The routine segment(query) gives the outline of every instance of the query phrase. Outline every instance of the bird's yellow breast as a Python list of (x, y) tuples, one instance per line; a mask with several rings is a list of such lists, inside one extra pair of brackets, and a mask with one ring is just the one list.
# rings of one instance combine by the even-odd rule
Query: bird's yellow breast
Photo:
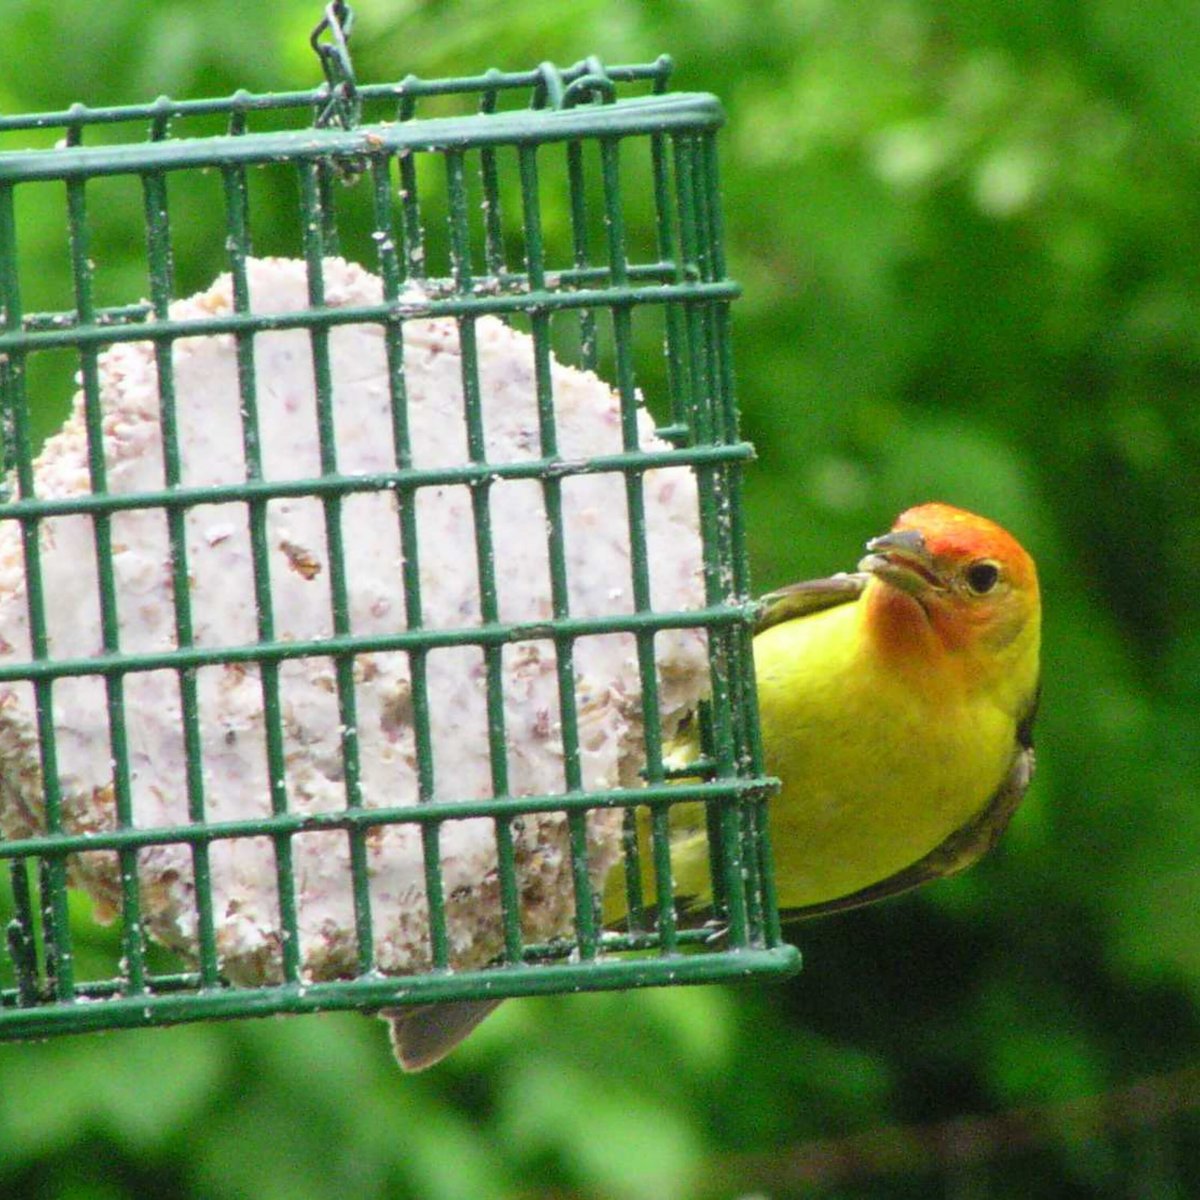
[(755, 637), (754, 648), (766, 769), (784, 781), (783, 791), (769, 803), (780, 907), (790, 909), (821, 903), (874, 884), (922, 858), (983, 808), (1006, 774), (1015, 744), (1015, 719), (971, 688), (969, 674), (944, 662), (923, 662), (907, 668), (879, 653), (864, 632), (866, 604), (859, 600), (769, 628)]

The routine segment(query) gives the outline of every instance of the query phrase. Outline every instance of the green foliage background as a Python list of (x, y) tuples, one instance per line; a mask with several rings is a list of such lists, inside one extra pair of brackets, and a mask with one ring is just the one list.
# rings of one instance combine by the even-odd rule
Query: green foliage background
[[(247, 1023), (0, 1047), (0, 1194), (25, 1197), (525, 1197), (1185, 1197), (1200, 1194), (1200, 608), (1200, 11), (1165, 0), (968, 0), (577, 0), (573, 3), (361, 0), (353, 49), (361, 77), (373, 81), (571, 62), (593, 52), (612, 63), (675, 55), (678, 88), (716, 91), (728, 109), (722, 164), (731, 272), (746, 288), (735, 310), (735, 350), (746, 431), (760, 448), (747, 499), (757, 587), (844, 568), (902, 506), (936, 496), (992, 514), (1018, 533), (1040, 561), (1046, 598), (1046, 676), (1038, 782), (1000, 851), (972, 873), (899, 903), (797, 929), (807, 969), (786, 987), (561, 998), (510, 1004), (437, 1072), (403, 1079), (389, 1062), (382, 1025), (351, 1016)], [(19, 112), (95, 103), (305, 87), (316, 79), (306, 37), (320, 6), (295, 0), (253, 6), (233, 0), (26, 0), (5, 13), (0, 111)], [(65, 271), (65, 229), (46, 229), (46, 273)], [(146, 290), (131, 246), (129, 275), (107, 283), (127, 301)], [(986, 1119), (905, 1136), (896, 1125), (930, 1126), (970, 1113)]]

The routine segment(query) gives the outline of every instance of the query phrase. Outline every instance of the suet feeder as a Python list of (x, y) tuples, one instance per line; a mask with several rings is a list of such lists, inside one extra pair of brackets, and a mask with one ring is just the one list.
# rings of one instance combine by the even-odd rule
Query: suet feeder
[[(716, 154), (721, 108), (712, 95), (669, 92), (670, 61), (614, 68), (596, 61), (451, 79), (358, 85), (347, 50), (348, 8), (332, 3), (312, 39), (328, 78), (311, 91), (0, 116), (0, 390), (6, 494), (0, 512), (0, 851), (10, 883), (6, 963), (0, 963), (0, 1039), (233, 1017), (784, 975), (797, 967), (773, 902), (750, 648), (752, 621), (740, 509), (741, 473), (752, 449), (740, 438), (733, 387)], [(673, 893), (668, 836), (672, 805), (706, 805), (714, 904), (699, 925)], [(702, 757), (682, 770), (663, 748), (683, 718), (702, 727)], [(115, 929), (97, 934), (86, 909)]]

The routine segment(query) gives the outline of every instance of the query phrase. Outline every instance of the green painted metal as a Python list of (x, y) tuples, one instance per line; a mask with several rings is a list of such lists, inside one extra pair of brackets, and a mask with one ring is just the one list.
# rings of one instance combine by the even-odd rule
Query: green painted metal
[(561, 111), (533, 110), (359, 127), (355, 130), (325, 129), (112, 145), (17, 152), (0, 157), (0, 183), (33, 182), (39, 180), (85, 179), (156, 169), (200, 169), (219, 164), (244, 167), (276, 162), (367, 159), (379, 153), (462, 152), (488, 146), (538, 145), (601, 137), (647, 136), (659, 132), (692, 133), (720, 126), (722, 110), (713, 96), (683, 93), (660, 97), (642, 97), (604, 107), (590, 106)]
[(164, 977), (155, 992), (139, 996), (99, 993), (85, 1003), (48, 1005), (0, 1014), (5, 1038), (42, 1038), (56, 1034), (90, 1032), (120, 1028), (161, 1026), (205, 1019), (223, 1019), (357, 1009), (372, 1010), (405, 1002), (424, 1003), (472, 998), (499, 998), (654, 986), (715, 983), (778, 975), (795, 969), (795, 950), (743, 950), (735, 961), (724, 955), (703, 952), (701, 943), (700, 952), (653, 958), (607, 959), (580, 964), (545, 960), (523, 966), (386, 979), (379, 976), (352, 980), (258, 988), (198, 989), (195, 976)]
[[(0, 1039), (275, 1013), (787, 975), (799, 957), (779, 936), (764, 810), (774, 785), (762, 772), (750, 648), (751, 605), (740, 506), (741, 471), (752, 451), (739, 434), (729, 341), (729, 304), (738, 291), (724, 270), (715, 137), (722, 111), (713, 96), (667, 92), (670, 61), (608, 68), (593, 58), (569, 68), (356, 86), (341, 46), (321, 51), (331, 83), (319, 90), (290, 93), (0, 116), (0, 392), (4, 463), (21, 496), (0, 506), (0, 520), (19, 522), (28, 584), (32, 660), (0, 662), (0, 681), (30, 680), (36, 697), (46, 830), (23, 840), (0, 841), (13, 891), (6, 964), (0, 961)], [(220, 823), (207, 820), (195, 671), (219, 663), (254, 664), (261, 685), (270, 785), (270, 815)], [(644, 787), (588, 791), (583, 784), (573, 653), (578, 637), (617, 631), (633, 635), (646, 715)], [(230, 334), (238, 357), (246, 480), (233, 486), (183, 486), (170, 349), (180, 336)], [(270, 838), (276, 858), (284, 982), (266, 987), (235, 986), (223, 979), (215, 941), (210, 850), (223, 839)], [(622, 473), (630, 522), (632, 615), (583, 619), (569, 611), (563, 481), (594, 472)], [(238, 502), (249, 514), (258, 637), (249, 645), (195, 646), (184, 519), (193, 505)], [(288, 811), (278, 671), (285, 660), (309, 655), (333, 661), (347, 802), (341, 811), (313, 815)], [(409, 655), (419, 804), (369, 810), (361, 800), (353, 663), (357, 654), (390, 650)], [(280, 482), (263, 478), (253, 341), (259, 331), (306, 328), (314, 351), (320, 477)], [(153, 342), (160, 384), (164, 487), (135, 494), (107, 494), (98, 362), (105, 346), (132, 340)], [(493, 799), (436, 801), (426, 661), (431, 650), (478, 646), (484, 666)], [(409, 448), (402, 338), (406, 319), (451, 316), (459, 326), (469, 462), (437, 469), (415, 469)], [(335, 325), (364, 322), (384, 328), (392, 400), (395, 466), (370, 476), (339, 474), (328, 338)], [(123, 687), (130, 672), (174, 671), (180, 684), (188, 823), (169, 828), (139, 828), (134, 818)], [(566, 788), (558, 794), (513, 797), (508, 786), (502, 655), (507, 645), (536, 638), (555, 644)], [(292, 839), (319, 830), (342, 830), (350, 841), (358, 976), (306, 984), (299, 961)], [(366, 841), (372, 830), (399, 822), (421, 829), (433, 970), (388, 979), (376, 971)], [(323, 506), (334, 636), (314, 642), (277, 639), (268, 569), (267, 503), (285, 496), (315, 496)], [(484, 970), (452, 971), (439, 843), (443, 822), (481, 816), (495, 822), (504, 936), (500, 962)], [(74, 675), (102, 678), (110, 727), (115, 828), (72, 833), (64, 818), (51, 707), (55, 681)], [(467, 628), (424, 628), (414, 495), (443, 485), (468, 485), (472, 497), (482, 622)], [(175, 648), (131, 655), (120, 648), (110, 520), (132, 508), (163, 510), (173, 557)], [(485, 313), (523, 319), (533, 339), (539, 446), (536, 460), (496, 464), (487, 461), (473, 321)], [(641, 476), (667, 464), (691, 467), (700, 488), (706, 605), (684, 613), (653, 610)], [(398, 496), (406, 626), (379, 635), (351, 631), (341, 510), (348, 496), (375, 490)], [(45, 520), (75, 512), (93, 519), (103, 651), (90, 659), (57, 659), (51, 654), (37, 531)], [(90, 448), (90, 493), (42, 499), (33, 486), (29, 367), (42, 355), (67, 349), (76, 354)], [(546, 514), (551, 617), (535, 625), (500, 621), (488, 489), (512, 478), (540, 481)], [(168, 309), (176, 291), (171, 184), (196, 171), (218, 176), (233, 312), (200, 320), (172, 320)], [(310, 306), (302, 313), (251, 314), (245, 267), (255, 243), (249, 171), (261, 165), (293, 171)], [(521, 935), (511, 822), (534, 811), (567, 813), (573, 869), (574, 937), (533, 945)], [(685, 626), (707, 629), (713, 694), (701, 713), (704, 777), (677, 778), (663, 754), (654, 656), (656, 633)], [(551, 383), (553, 321), (575, 321), (580, 365), (606, 372), (621, 401), (622, 451), (575, 461), (560, 456)], [(150, 299), (121, 305), (98, 304), (92, 261), (92, 180), (122, 178), (141, 190)], [(147, 846), (187, 845), (195, 878), (198, 958), (182, 970), (144, 939), (137, 857)], [(26, 187), (61, 186), (74, 292), (58, 311), (24, 311), (18, 201)], [(120, 861), (119, 963), (99, 976), (79, 964), (66, 887), (68, 857), (83, 850), (115, 850)], [(673, 904), (668, 833), (670, 807), (689, 801), (707, 805), (719, 938), (685, 920)], [(339, 249), (339, 199), (348, 188), (363, 194), (384, 295), (378, 306), (328, 307), (320, 264)], [(625, 809), (628, 922), (621, 933), (603, 928), (588, 870), (586, 813), (601, 808)], [(637, 445), (638, 322), (655, 313), (662, 324), (670, 421), (659, 429), (672, 448), (647, 451)], [(541, 195), (551, 170), (566, 189), (566, 260), (548, 244)], [(633, 814), (650, 811), (656, 903), (644, 904)], [(632, 246), (624, 215), (630, 193), (649, 198), (656, 230), (651, 250)], [(430, 229), (445, 229), (450, 278), (426, 278)], [(251, 128), (292, 111), (312, 115), (310, 129)], [(186, 136), (184, 126), (222, 118), (225, 132)], [(422, 115), (430, 102), (459, 101), (462, 115)], [(404, 298), (407, 279), (421, 278), (427, 298)], [(60, 134), (53, 149), (13, 145)], [(504, 162), (515, 164), (514, 186), (503, 187)]]

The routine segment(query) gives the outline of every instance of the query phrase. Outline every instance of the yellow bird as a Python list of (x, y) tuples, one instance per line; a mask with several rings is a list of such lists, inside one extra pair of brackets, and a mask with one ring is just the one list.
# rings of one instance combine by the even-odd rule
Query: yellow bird
[[(929, 503), (904, 511), (889, 532), (868, 542), (857, 572), (796, 584), (768, 596), (753, 643), (765, 765), (783, 784), (769, 809), (779, 907), (790, 915), (809, 916), (870, 904), (968, 867), (996, 843), (1027, 789), (1033, 770), (1032, 728), (1039, 687), (1040, 597), (1034, 561), (1011, 535), (992, 521), (944, 504)], [(400, 1066), (415, 1071), (444, 1058), (499, 1002), (479, 1000), (386, 1010)], [(671, 812), (671, 863), (676, 895), (700, 906), (712, 899), (704, 806), (679, 804)], [(624, 888), (616, 871), (604, 898), (606, 919), (622, 916)], [(696, 755), (686, 730), (670, 753), (682, 765)]]
[[(780, 908), (800, 915), (814, 915), (880, 900), (968, 866), (995, 844), (1027, 788), (1033, 769), (1032, 730), (1039, 681), (1040, 599), (1034, 562), (1010, 534), (991, 521), (943, 504), (927, 504), (903, 512), (890, 532), (870, 541), (857, 573), (800, 583), (768, 596), (753, 644), (766, 769), (782, 781), (782, 792), (771, 801), (770, 827)], [(710, 891), (704, 812), (698, 805), (673, 809), (672, 866), (677, 893), (706, 901)]]

